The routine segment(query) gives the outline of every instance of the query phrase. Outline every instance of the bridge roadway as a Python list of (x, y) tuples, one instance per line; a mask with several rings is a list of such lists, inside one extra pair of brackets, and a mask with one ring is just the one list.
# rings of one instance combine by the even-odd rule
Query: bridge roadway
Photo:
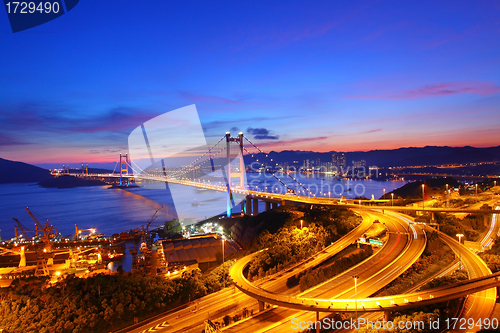
[[(430, 212), (461, 213), (469, 214), (474, 213), (495, 214), (492, 210), (467, 209), (453, 208), (442, 208), (428, 207), (424, 208), (401, 206), (366, 206), (358, 204), (342, 203), (341, 199), (335, 198), (310, 197), (287, 194), (270, 193), (266, 192), (244, 189), (237, 187), (232, 187), (231, 192), (244, 195), (249, 195), (255, 198), (266, 201), (274, 201), (280, 203), (286, 202), (291, 203), (300, 203), (324, 205), (341, 205), (347, 208), (396, 211), (415, 212), (421, 212), (425, 211)], [(170, 179), (167, 177), (160, 177), (140, 174), (138, 175), (127, 175), (122, 177), (129, 178), (138, 178), (143, 180), (160, 181), (176, 184), (208, 189), (223, 192), (227, 192), (227, 187), (224, 185), (216, 185), (208, 183), (202, 183), (188, 180)], [(87, 175), (77, 174), (70, 174), (77, 177), (117, 178), (121, 176), (112, 174), (91, 174)], [(390, 202), (390, 199), (378, 199), (376, 200), (359, 200), (356, 202), (367, 203), (385, 203)], [(351, 198), (347, 201), (353, 201)]]
[[(153, 321), (128, 331), (138, 333), (148, 332), (158, 325), (165, 324), (158, 330), (152, 330), (155, 332), (194, 332), (198, 333), (204, 329), (204, 322), (207, 318), (220, 321), (224, 315), (233, 313), (237, 311), (241, 312), (243, 308), (249, 309), (256, 304), (256, 300), (236, 289), (231, 288), (227, 288), (218, 292), (206, 296), (196, 301), (191, 302), (188, 306), (181, 308), (180, 310), (169, 313)], [(353, 243), (363, 235), (371, 226), (377, 217), (365, 211), (362, 211), (357, 214), (361, 216), (362, 221), (356, 228), (333, 244), (327, 247), (322, 251), (310, 258), (273, 276), (263, 279), (255, 284), (261, 284), (264, 289), (276, 292), (287, 289), (286, 282), (289, 278), (294, 276), (305, 270), (312, 268), (336, 254), (346, 247)]]
[[(249, 319), (223, 329), (229, 332), (277, 332), (290, 331), (291, 318), (296, 318), (300, 321), (316, 321), (316, 315), (310, 306), (320, 306), (315, 301), (319, 299), (327, 301), (328, 306), (332, 306), (331, 301), (337, 298), (350, 298), (346, 303), (344, 299), (342, 304), (355, 311), (354, 297), (364, 298), (369, 296), (396, 278), (416, 261), (425, 249), (426, 239), (424, 231), (418, 226), (409, 226), (409, 221), (403, 216), (390, 216), (377, 212), (372, 212), (386, 227), (388, 231), (388, 239), (384, 246), (372, 256), (354, 267), (296, 296), (280, 294), (268, 291), (261, 287), (253, 288), (242, 274), (243, 269), (256, 254), (245, 257), (236, 263), (231, 270), (231, 276), (239, 289), (257, 298), (263, 293), (271, 297), (272, 301), (266, 298), (259, 299), (270, 304), (282, 305), (271, 310), (260, 313)], [(352, 276), (358, 276), (356, 289)], [(328, 313), (321, 313), (320, 318), (326, 317)], [(339, 312), (338, 308), (333, 312)]]
[[(463, 307), (460, 317), (467, 319), (473, 318), (476, 323), (480, 319), (489, 318), (493, 311), (495, 305), (497, 293), (492, 284), (492, 288), (486, 289), (479, 289), (479, 291), (468, 295)], [(439, 231), (439, 236), (455, 253), (463, 263), (468, 272), (470, 279), (479, 279), (491, 276), (491, 271), (483, 260), (473, 252), (455, 239)], [(472, 332), (476, 330), (467, 330), (467, 332)], [(500, 283), (497, 282), (496, 286), (500, 286)], [(494, 280), (498, 281), (498, 277)]]
[[(411, 212), (409, 211), (420, 212), (424, 211), (431, 212), (462, 213), (476, 213), (495, 214), (493, 210), (464, 209), (456, 208), (440, 208), (428, 207), (424, 209), (416, 207), (398, 206), (366, 206), (358, 204), (350, 204), (342, 203), (340, 199), (316, 197), (310, 197), (287, 194), (270, 193), (234, 187), (230, 190), (234, 193), (245, 195), (249, 195), (257, 199), (268, 201), (274, 201), (280, 203), (301, 203), (323, 205), (340, 205), (348, 208), (352, 208), (357, 210), (362, 209), (396, 211), (400, 211)], [(216, 185), (186, 180), (169, 179), (140, 175), (141, 179), (160, 181), (166, 181), (171, 183), (208, 189), (219, 191), (227, 192), (227, 187), (224, 185)], [(362, 203), (386, 203), (391, 200), (386, 199), (384, 200), (361, 200)]]

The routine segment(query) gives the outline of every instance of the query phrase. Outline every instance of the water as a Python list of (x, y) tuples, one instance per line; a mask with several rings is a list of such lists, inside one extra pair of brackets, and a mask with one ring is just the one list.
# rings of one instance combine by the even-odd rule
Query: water
[[(156, 226), (163, 226), (164, 222), (177, 217), (177, 212), (185, 218), (197, 220), (224, 213), (226, 208), (226, 196), (224, 192), (204, 191), (191, 187), (177, 185), (170, 188), (172, 192), (165, 190), (164, 184), (151, 188), (135, 188), (127, 190), (110, 189), (106, 186), (76, 188), (72, 189), (46, 189), (33, 184), (0, 184), (0, 222), (1, 238), (8, 239), (14, 237), (14, 222), (11, 218), (16, 218), (29, 228), (34, 224), (24, 208), (28, 206), (42, 224), (47, 220), (64, 235), (74, 235), (76, 223), (79, 229), (97, 228), (98, 232), (107, 235), (141, 227), (146, 224), (156, 210), (163, 205), (164, 208), (159, 211), (158, 216), (152, 223), (150, 229)], [(349, 199), (361, 195), (371, 199), (372, 193), (375, 198), (382, 197), (384, 188), (387, 192), (404, 185), (406, 181), (344, 180), (335, 180), (330, 176), (322, 174), (308, 175), (293, 175), (317, 196), (337, 198), (344, 195)], [(284, 193), (285, 187), (269, 174), (248, 173), (247, 182), (251, 188)], [(307, 195), (300, 186), (295, 187), (295, 182), (285, 175), (278, 175), (280, 179), (292, 189), (298, 191), (299, 195)]]

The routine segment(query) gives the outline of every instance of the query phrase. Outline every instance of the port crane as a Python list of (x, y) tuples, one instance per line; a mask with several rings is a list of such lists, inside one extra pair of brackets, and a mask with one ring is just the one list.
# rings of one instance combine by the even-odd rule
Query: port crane
[(48, 218), (44, 225), (41, 224), (28, 207), (24, 207), (30, 216), (34, 221), (38, 229), (42, 231), (40, 239), (43, 251), (39, 249), (37, 252), (37, 265), (35, 271), (35, 276), (45, 276), (49, 275), (49, 271), (48, 266), (52, 265), (54, 256), (52, 252), (52, 248), (50, 243), (50, 239), (55, 237), (57, 230), (51, 224), (50, 226)]
[(156, 210), (153, 215), (148, 221), (145, 229), (143, 224), (142, 227), (142, 236), (141, 243), (150, 243), (150, 241), (149, 228), (152, 222), (158, 217), (157, 215), (159, 211), (164, 207), (162, 206)]
[(75, 233), (74, 237), (75, 239), (79, 239), (82, 231), (89, 231), (91, 236), (93, 234), (97, 231), (96, 230), (95, 228), (83, 229), (78, 229), (77, 225), (75, 223)]
[(44, 246), (49, 244), (50, 239), (55, 237), (57, 233), (57, 229), (52, 226), (53, 225), (49, 225), (49, 220), (47, 219), (44, 226), (43, 226), (29, 209), (30, 208), (26, 207), (25, 208), (32, 219), (33, 219), (38, 230), (42, 231), (42, 234), (40, 239)]
[(14, 226), (15, 232), (15, 236), (16, 240), (19, 240), (20, 237), (18, 237), (24, 235), (22, 234), (28, 235), (26, 234), (31, 233), (35, 232), (35, 237), (38, 236), (39, 230), (38, 231), (38, 227), (35, 223), (35, 230), (28, 230), (28, 228), (23, 225), (17, 218), (13, 218), (13, 219), (16, 223), (16, 226)]

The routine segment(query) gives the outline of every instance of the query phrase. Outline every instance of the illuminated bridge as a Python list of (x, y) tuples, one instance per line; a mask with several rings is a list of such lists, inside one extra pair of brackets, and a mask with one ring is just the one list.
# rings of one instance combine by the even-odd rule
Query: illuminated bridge
[[(378, 200), (361, 200), (330, 198), (314, 195), (308, 186), (302, 183), (291, 173), (287, 172), (266, 153), (241, 133), (233, 138), (228, 132), (214, 145), (187, 165), (167, 168), (163, 165), (160, 169), (156, 168), (143, 170), (126, 155), (120, 155), (119, 167), (120, 173), (102, 174), (90, 174), (82, 167), (82, 173), (75, 173), (70, 175), (81, 177), (89, 177), (103, 179), (119, 179), (119, 185), (125, 187), (137, 180), (144, 182), (161, 182), (184, 185), (227, 193), (227, 216), (230, 216), (235, 206), (234, 194), (245, 197), (241, 205), (241, 214), (254, 215), (259, 213), (259, 201), (264, 202), (266, 210), (285, 204), (338, 205), (343, 205), (348, 208), (361, 208), (369, 204), (369, 209), (388, 210), (410, 212), (421, 212), (472, 213), (495, 214), (493, 210), (488, 210), (448, 208), (393, 206), (376, 206), (392, 202), (388, 199)], [(271, 186), (271, 193), (258, 188), (253, 188), (245, 183), (245, 166), (243, 160), (245, 154), (252, 157), (261, 169), (271, 175), (279, 183), (286, 193), (273, 193), (275, 187)], [(257, 153), (253, 154), (245, 146), (245, 141)], [(263, 156), (267, 161), (258, 160), (257, 152)], [(264, 162), (271, 164), (276, 172), (266, 166)], [(231, 153), (231, 146), (237, 145), (237, 149)], [(226, 144), (221, 147), (220, 145), (224, 140)]]

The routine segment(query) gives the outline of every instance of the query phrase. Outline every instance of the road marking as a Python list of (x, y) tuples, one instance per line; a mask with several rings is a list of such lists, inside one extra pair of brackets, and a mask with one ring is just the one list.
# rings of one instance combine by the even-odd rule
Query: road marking
[(170, 326), (166, 321), (164, 322), (159, 324), (141, 332), (142, 333), (152, 332), (156, 332), (157, 331)]

